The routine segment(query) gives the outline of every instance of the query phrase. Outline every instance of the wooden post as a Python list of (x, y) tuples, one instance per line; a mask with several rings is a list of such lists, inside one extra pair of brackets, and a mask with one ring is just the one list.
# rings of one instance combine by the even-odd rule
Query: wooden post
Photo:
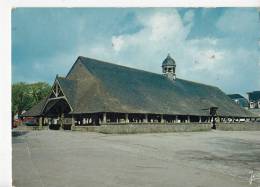
[(72, 127), (75, 127), (75, 119), (73, 115), (72, 116)]
[(188, 114), (187, 119), (187, 123), (190, 123), (190, 116)]
[(161, 123), (164, 123), (163, 115), (161, 114), (160, 118), (161, 116)]
[(148, 114), (145, 114), (144, 123), (148, 123)]
[(102, 123), (105, 124), (107, 123), (106, 114), (107, 113), (103, 113), (103, 116)]
[(39, 120), (39, 129), (42, 129), (42, 117), (40, 117)]
[(63, 128), (63, 125), (64, 115), (63, 112), (60, 117), (60, 130), (64, 129)]
[(199, 123), (201, 123), (202, 122), (201, 117), (200, 115), (199, 117)]
[(129, 120), (127, 112), (125, 115), (125, 123), (129, 123)]

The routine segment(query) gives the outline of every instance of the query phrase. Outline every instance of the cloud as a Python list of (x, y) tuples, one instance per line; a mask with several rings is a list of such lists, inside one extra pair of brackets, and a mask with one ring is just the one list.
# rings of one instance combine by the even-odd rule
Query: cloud
[[(160, 64), (169, 52), (177, 63), (177, 76), (182, 78), (222, 87), (226, 92), (233, 92), (238, 90), (255, 89), (251, 86), (246, 86), (249, 79), (256, 86), (258, 75), (251, 75), (251, 78), (248, 78), (248, 72), (255, 72), (254, 68), (257, 68), (258, 60), (254, 61), (258, 55), (256, 50), (252, 51), (236, 46), (231, 48), (225, 44), (228, 42), (225, 38), (209, 37), (187, 39), (188, 34), (191, 32), (191, 27), (193, 23), (194, 11), (187, 11), (182, 19), (177, 10), (163, 12), (157, 11), (147, 14), (137, 14), (137, 21), (143, 26), (137, 33), (114, 35), (111, 38), (112, 48), (101, 47), (102, 51), (96, 51), (96, 53), (91, 53), (95, 56), (101, 53), (106, 54), (106, 59), (121, 63), (121, 64), (158, 73), (161, 73)], [(225, 25), (230, 27), (224, 32), (233, 32), (233, 28), (229, 23), (224, 23), (223, 20), (228, 20), (239, 11), (229, 13), (227, 12), (219, 19), (218, 26)], [(251, 17), (253, 14), (246, 11), (241, 15)], [(243, 88), (238, 88), (239, 81), (244, 83)], [(236, 26), (242, 32), (246, 32), (246, 29)], [(251, 18), (242, 18), (245, 20), (251, 20)], [(256, 26), (251, 26), (250, 32)], [(248, 59), (253, 59), (249, 64)], [(184, 23), (191, 22), (188, 24)]]
[(124, 43), (124, 39), (123, 41), (122, 37), (118, 36), (120, 37), (117, 37), (113, 36), (112, 39), (112, 46), (113, 48), (116, 52), (120, 51)]
[[(157, 73), (161, 73), (161, 63), (169, 52), (177, 64), (177, 77), (218, 86), (228, 93), (237, 92), (245, 92), (256, 89), (260, 84), (259, 63), (259, 46), (257, 38), (259, 31), (259, 22), (256, 18), (257, 13), (256, 9), (225, 9), (221, 15), (218, 15), (216, 22), (210, 22), (212, 27), (216, 28), (216, 35), (203, 35), (188, 37), (193, 31), (199, 21), (203, 21), (207, 18), (205, 16), (199, 20), (197, 15), (200, 10), (194, 9), (186, 11), (181, 15), (177, 9), (168, 8), (170, 9), (120, 9), (101, 11), (98, 14), (96, 10), (90, 11), (91, 15), (84, 13), (85, 17), (81, 15), (85, 12), (77, 13), (73, 18), (67, 14), (66, 15), (69, 19), (61, 29), (68, 29), (68, 33), (62, 32), (59, 37), (59, 28), (55, 27), (53, 31), (55, 33), (51, 40), (43, 41), (43, 46), (37, 45), (37, 41), (43, 31), (47, 33), (47, 29), (43, 30), (39, 28), (35, 30), (32, 46), (37, 49), (31, 50), (31, 47), (25, 51), (16, 52), (13, 59), (20, 62), (15, 64), (13, 71), (13, 76), (18, 80), (35, 80), (35, 79), (52, 81), (56, 73), (62, 74), (66, 74), (73, 63), (79, 55), (86, 56)], [(16, 35), (19, 39), (13, 47), (23, 48), (25, 42), (22, 38), (31, 37), (24, 31), (22, 35)], [(32, 70), (30, 74), (26, 74), (24, 66), (28, 60), (31, 64)], [(72, 30), (70, 23), (75, 19), (77, 19)], [(36, 53), (29, 58), (22, 58), (33, 52)], [(212, 11), (219, 11), (216, 9), (207, 9), (208, 14)], [(67, 42), (70, 36), (74, 38), (71, 42)], [(45, 52), (46, 47), (48, 47), (48, 56)], [(39, 20), (36, 27), (41, 27)], [(23, 22), (19, 22), (19, 29)], [(197, 28), (196, 32), (204, 28)], [(17, 76), (22, 72), (24, 76)], [(130, 29), (132, 24), (135, 29)], [(27, 31), (30, 27), (27, 24)], [(64, 36), (67, 40), (62, 40)], [(64, 47), (59, 47), (59, 45), (64, 45)], [(52, 19), (51, 23), (56, 22)], [(59, 18), (62, 18), (61, 13)]]
[(189, 23), (192, 22), (194, 15), (194, 11), (192, 10), (188, 10), (184, 15), (183, 20), (185, 23)]

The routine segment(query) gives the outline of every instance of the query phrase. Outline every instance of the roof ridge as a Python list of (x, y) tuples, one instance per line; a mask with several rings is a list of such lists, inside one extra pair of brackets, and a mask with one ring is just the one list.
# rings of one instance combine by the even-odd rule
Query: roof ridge
[[(162, 77), (166, 77), (162, 74), (157, 73), (153, 72), (152, 72), (145, 70), (135, 68), (127, 66), (122, 65), (109, 62), (93, 58), (86, 57), (82, 56), (77, 57), (79, 58), (88, 59), (97, 61), (99, 63), (103, 63), (110, 64), (116, 66), (122, 67), (123, 68), (130, 69), (135, 71), (139, 71), (151, 74), (154, 74)], [(211, 87), (218, 88), (218, 87), (203, 83), (201, 83), (193, 81), (180, 78), (176, 78), (176, 80), (180, 80), (189, 82), (201, 85), (203, 85)], [(84, 59), (83, 61), (80, 62), (84, 63)]]
[[(93, 60), (98, 61), (96, 62), (101, 63), (99, 62), (108, 64), (112, 65), (117, 66), (124, 68), (129, 69), (136, 71), (140, 71), (152, 74), (160, 75), (164, 76), (161, 74), (145, 70), (139, 69), (132, 67), (127, 66), (115, 63), (113, 63), (97, 59), (93, 58), (92, 58), (81, 56), (78, 57), (81, 58)], [(85, 62), (83, 61), (82, 61), (83, 63)]]

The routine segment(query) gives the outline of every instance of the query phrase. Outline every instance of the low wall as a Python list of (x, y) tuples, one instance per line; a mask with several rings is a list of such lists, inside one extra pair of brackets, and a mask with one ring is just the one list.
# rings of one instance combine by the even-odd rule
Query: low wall
[(79, 131), (92, 132), (99, 132), (99, 130), (100, 126), (71, 126), (71, 130), (75, 131)]
[(229, 131), (260, 131), (260, 122), (246, 122), (242, 123), (225, 123), (217, 124), (217, 128), (218, 130)]
[(14, 129), (21, 130), (29, 131), (32, 130), (46, 130), (50, 128), (47, 126), (41, 126), (43, 127), (35, 126), (30, 126), (24, 125), (20, 125), (16, 128)]
[[(208, 123), (190, 123), (186, 124), (127, 124), (129, 125), (123, 124), (113, 124), (97, 126), (75, 126), (70, 129), (74, 131), (96, 132), (108, 134), (123, 134), (146, 133), (156, 133), (179, 132), (185, 132), (206, 131), (210, 131), (212, 126), (212, 124)], [(218, 123), (217, 126), (217, 130), (230, 131), (260, 131), (260, 123), (258, 122), (246, 122), (242, 123)]]
[(188, 124), (174, 124), (170, 125), (166, 124), (139, 124), (119, 125), (101, 125), (99, 129), (100, 134), (101, 133), (112, 134), (124, 134), (143, 133), (157, 133), (176, 132), (184, 132), (203, 131), (209, 131), (211, 128), (211, 124), (205, 123), (201, 124), (197, 123), (190, 123)]
[[(211, 128), (212, 124), (208, 123), (192, 123), (180, 124), (182, 123), (176, 124), (160, 124), (162, 123), (154, 124), (133, 124), (129, 123), (131, 124), (112, 124), (97, 126), (71, 126), (71, 130), (76, 131), (94, 132), (110, 134), (123, 134), (146, 133), (155, 133), (178, 132), (186, 132), (203, 131), (207, 131), (211, 130)], [(260, 131), (260, 122), (244, 122), (240, 123), (217, 123), (217, 130), (230, 131)], [(39, 129), (39, 126), (28, 126), (22, 125), (17, 128), (17, 129), (22, 130), (38, 130), (49, 129), (49, 126), (43, 126), (42, 129)]]

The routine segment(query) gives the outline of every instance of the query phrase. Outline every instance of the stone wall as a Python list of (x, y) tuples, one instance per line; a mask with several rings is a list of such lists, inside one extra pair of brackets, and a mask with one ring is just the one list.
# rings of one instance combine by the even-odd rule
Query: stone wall
[[(71, 130), (75, 131), (96, 132), (110, 134), (122, 134), (145, 133), (156, 133), (179, 132), (186, 132), (203, 131), (207, 131), (211, 130), (211, 128), (212, 124), (208, 123), (190, 123), (182, 124), (184, 123), (174, 124), (160, 124), (162, 123), (154, 124), (134, 124), (128, 123), (130, 124), (112, 124), (97, 126), (73, 126), (72, 125)], [(217, 123), (217, 130), (230, 131), (260, 131), (260, 122), (244, 122), (240, 123)], [(42, 130), (37, 126), (19, 126), (18, 129), (23, 130)], [(49, 127), (47, 126), (43, 126), (42, 129), (49, 129)]]
[(217, 124), (217, 128), (218, 130), (229, 131), (260, 131), (260, 122), (245, 122), (247, 123), (243, 122), (245, 123), (225, 123)]
[(202, 124), (196, 123), (190, 123), (188, 124), (170, 124), (172, 125), (164, 124), (139, 124), (119, 125), (101, 125), (99, 129), (100, 134), (101, 133), (112, 134), (124, 134), (143, 133), (158, 133), (177, 132), (184, 132), (203, 131), (209, 131), (211, 128), (211, 124), (205, 123), (200, 123)]
[(79, 131), (94, 132), (99, 132), (100, 126), (71, 126), (71, 130), (75, 131)]
[[(212, 124), (208, 123), (199, 123), (177, 124), (160, 124), (162, 123), (154, 124), (133, 124), (129, 123), (131, 124), (113, 124), (97, 126), (76, 126), (72, 127), (72, 130), (75, 131), (96, 132), (108, 134), (123, 134), (146, 133), (157, 133), (178, 132), (185, 132), (206, 131), (210, 131), (211, 129)], [(255, 131), (260, 130), (260, 123), (258, 122), (248, 122), (246, 123), (218, 123), (217, 126), (217, 130), (232, 131), (251, 131), (251, 130)]]
[(36, 126), (32, 126), (20, 125), (16, 128), (13, 129), (22, 130), (28, 131), (33, 130), (46, 130), (50, 128), (47, 126), (41, 126), (43, 127)]

